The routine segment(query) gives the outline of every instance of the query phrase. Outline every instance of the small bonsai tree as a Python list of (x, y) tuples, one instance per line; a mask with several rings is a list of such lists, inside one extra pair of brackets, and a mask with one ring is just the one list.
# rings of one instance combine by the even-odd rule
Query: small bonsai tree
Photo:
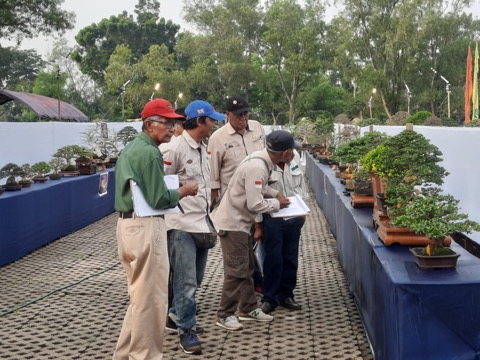
[(368, 171), (362, 167), (358, 166), (353, 172), (353, 174), (352, 179), (355, 181), (366, 182), (370, 181), (370, 177)]
[(117, 140), (122, 144), (122, 148), (124, 147), (135, 138), (138, 134), (138, 132), (134, 127), (130, 126), (126, 126), (117, 133)]
[(422, 190), (422, 192), (419, 196), (415, 196), (411, 201), (403, 206), (402, 214), (396, 217), (391, 221), (394, 226), (407, 227), (418, 234), (422, 234), (433, 241), (424, 251), (424, 255), (439, 255), (443, 253), (442, 249), (445, 238), (450, 235), (456, 232), (464, 232), (469, 233), (480, 230), (480, 224), (474, 221), (469, 220), (467, 214), (460, 213), (458, 205), (460, 202), (451, 195), (442, 194), (439, 188), (430, 187)]
[(7, 164), (3, 166), (0, 170), (0, 178), (7, 178), (6, 186), (7, 185), (18, 185), (16, 178), (22, 176), (23, 172), (21, 167), (16, 164), (12, 163), (7, 163)]
[(51, 170), (51, 166), (46, 162), (43, 161), (39, 162), (38, 162), (32, 165), (32, 170), (36, 177), (45, 177), (47, 173)]
[(61, 170), (65, 165), (65, 162), (63, 158), (62, 158), (55, 157), (50, 160), (49, 164), (54, 174), (59, 174)]
[(34, 173), (32, 169), (30, 164), (26, 163), (22, 165), (21, 166), (21, 170), (20, 174), (21, 178), (20, 182), (31, 182), (31, 177), (33, 177)]
[(77, 158), (87, 157), (89, 156), (91, 152), (86, 148), (78, 145), (68, 145), (63, 147), (59, 148), (55, 154), (53, 154), (53, 157), (61, 158), (65, 159), (66, 164), (67, 168), (69, 165), (73, 165), (72, 159)]
[(340, 163), (356, 163), (371, 150), (375, 148), (382, 143), (388, 138), (388, 135), (378, 132), (374, 131), (366, 133), (362, 137), (352, 140), (348, 142), (341, 143), (336, 149), (335, 154), (332, 158)]

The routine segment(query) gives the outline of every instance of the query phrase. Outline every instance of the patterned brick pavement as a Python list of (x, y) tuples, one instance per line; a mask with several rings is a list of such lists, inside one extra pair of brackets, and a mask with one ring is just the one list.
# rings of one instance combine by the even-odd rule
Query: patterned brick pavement
[[(0, 359), (111, 359), (128, 302), (125, 273), (118, 260), (115, 235), (117, 215), (112, 214), (87, 227), (55, 241), (15, 262), (0, 268)], [(350, 294), (338, 261), (335, 240), (329, 230), (325, 218), (315, 202), (310, 201), (311, 212), (302, 233), (296, 300), (303, 305), (303, 310), (295, 312), (280, 308), (271, 313), (276, 317), (272, 323), (262, 324), (248, 322), (242, 332), (228, 332), (215, 325), (215, 313), (219, 302), (223, 277), (222, 256), (219, 244), (210, 251), (204, 282), (197, 294), (200, 310), (197, 321), (206, 329), (200, 336), (203, 347), (202, 356), (185, 355), (178, 345), (178, 336), (165, 334), (164, 359), (256, 359), (260, 360), (307, 359), (373, 359), (358, 311)]]

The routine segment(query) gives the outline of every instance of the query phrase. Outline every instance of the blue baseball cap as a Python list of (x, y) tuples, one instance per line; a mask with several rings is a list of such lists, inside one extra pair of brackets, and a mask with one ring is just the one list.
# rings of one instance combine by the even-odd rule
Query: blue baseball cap
[(187, 120), (194, 119), (198, 117), (205, 117), (207, 116), (217, 121), (223, 121), (226, 117), (226, 115), (215, 111), (212, 105), (205, 101), (199, 100), (195, 100), (188, 105), (185, 109), (185, 113)]

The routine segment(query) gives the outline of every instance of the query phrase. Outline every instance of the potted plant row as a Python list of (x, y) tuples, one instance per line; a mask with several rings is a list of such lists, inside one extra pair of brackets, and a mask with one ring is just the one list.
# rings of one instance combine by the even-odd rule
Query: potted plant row
[[(387, 245), (396, 242), (408, 245), (429, 245), (429, 249), (439, 249), (449, 244), (451, 240), (449, 236), (452, 232), (459, 231), (469, 232), (475, 229), (478, 224), (469, 220), (467, 215), (459, 213), (458, 202), (451, 195), (441, 194), (441, 186), (448, 172), (439, 164), (442, 160), (440, 150), (422, 135), (412, 130), (405, 130), (395, 136), (390, 137), (362, 158), (360, 162), (366, 170), (372, 170), (379, 181), (374, 181), (376, 187), (380, 187), (384, 196), (386, 210), (386, 214), (379, 211), (374, 213), (374, 218), (379, 236)], [(430, 251), (431, 256), (437, 256), (439, 251)]]

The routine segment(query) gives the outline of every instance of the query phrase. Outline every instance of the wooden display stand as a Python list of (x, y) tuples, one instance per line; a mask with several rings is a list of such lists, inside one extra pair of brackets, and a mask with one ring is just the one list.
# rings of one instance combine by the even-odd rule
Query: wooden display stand
[(360, 207), (373, 207), (375, 202), (375, 201), (374, 197), (370, 195), (371, 196), (356, 195), (353, 191), (350, 196), (351, 196), (351, 205), (353, 208)]

